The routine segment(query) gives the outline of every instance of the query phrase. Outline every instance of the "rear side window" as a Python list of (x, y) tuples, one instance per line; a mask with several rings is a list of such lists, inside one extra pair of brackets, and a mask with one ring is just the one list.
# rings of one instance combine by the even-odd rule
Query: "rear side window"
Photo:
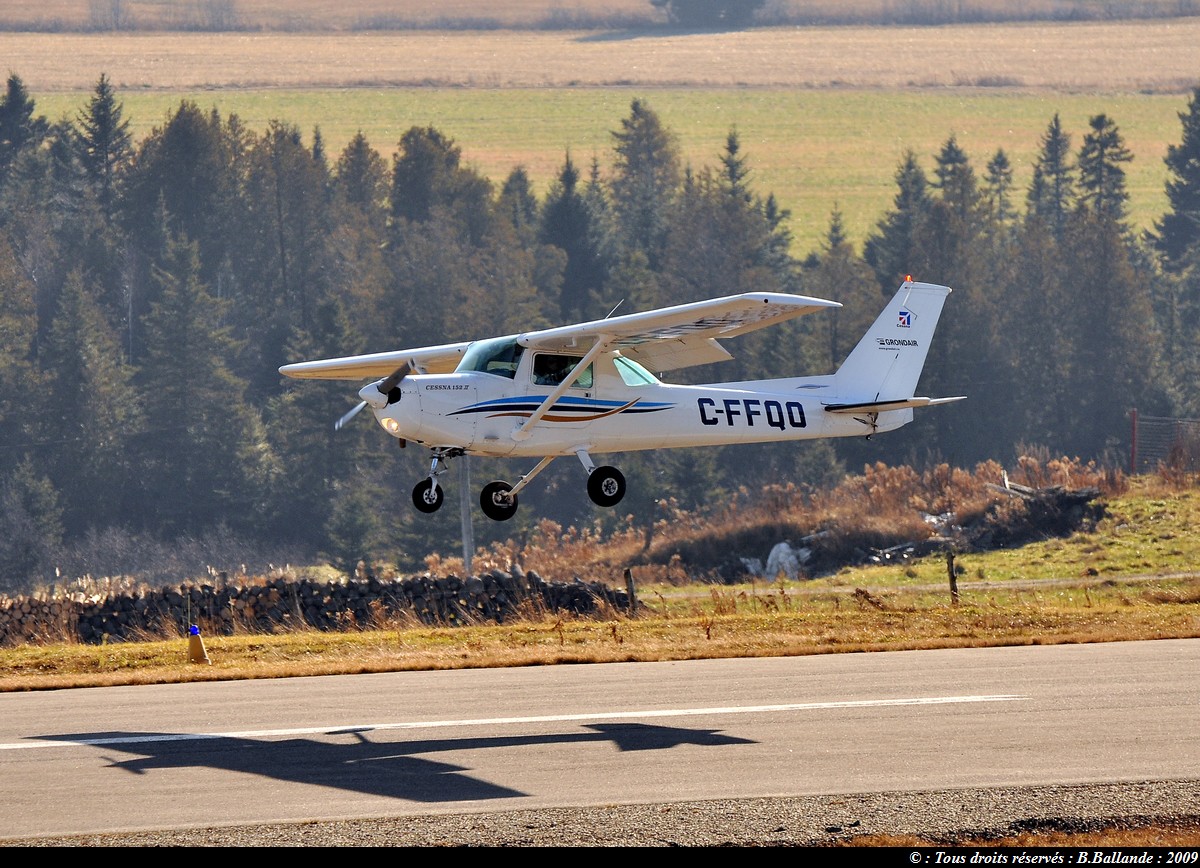
[(617, 371), (626, 385), (632, 386), (653, 384), (659, 382), (657, 378), (641, 365), (633, 360), (616, 355), (613, 360)]

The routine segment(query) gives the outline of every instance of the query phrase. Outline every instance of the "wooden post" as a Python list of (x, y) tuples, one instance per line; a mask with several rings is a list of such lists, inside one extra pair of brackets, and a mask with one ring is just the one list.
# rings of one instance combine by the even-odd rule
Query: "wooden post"
[(948, 549), (946, 553), (946, 557), (949, 580), (951, 599), (953, 605), (958, 605), (959, 601), (959, 593), (957, 585), (957, 576), (955, 564), (955, 555), (953, 549)]
[(627, 593), (629, 600), (629, 614), (636, 614), (637, 606), (636, 589), (631, 568), (626, 567), (624, 571), (624, 575)]

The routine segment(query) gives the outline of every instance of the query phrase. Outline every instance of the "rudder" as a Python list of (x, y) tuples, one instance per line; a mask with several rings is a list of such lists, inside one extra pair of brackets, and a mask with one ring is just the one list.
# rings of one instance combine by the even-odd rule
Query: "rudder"
[(932, 337), (947, 297), (952, 291), (950, 287), (907, 280), (901, 286), (892, 299), (835, 373), (835, 388), (839, 401), (848, 403), (859, 402), (899, 401), (912, 398), (925, 363)]

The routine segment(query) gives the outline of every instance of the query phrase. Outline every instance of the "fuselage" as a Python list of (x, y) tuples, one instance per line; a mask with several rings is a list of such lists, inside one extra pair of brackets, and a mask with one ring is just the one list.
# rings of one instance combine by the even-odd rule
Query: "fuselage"
[(472, 454), (516, 457), (614, 452), (865, 435), (901, 426), (911, 417), (911, 410), (885, 412), (869, 422), (848, 415), (824, 413), (823, 406), (836, 400), (830, 377), (770, 380), (757, 384), (672, 385), (656, 380), (629, 385), (611, 369), (612, 358), (599, 358), (587, 386), (569, 386), (537, 420), (528, 423), (554, 388), (535, 384), (520, 366), (513, 378), (471, 370), (439, 375), (410, 375), (401, 384), (399, 400), (374, 413), (391, 436), (433, 447), (452, 444)]

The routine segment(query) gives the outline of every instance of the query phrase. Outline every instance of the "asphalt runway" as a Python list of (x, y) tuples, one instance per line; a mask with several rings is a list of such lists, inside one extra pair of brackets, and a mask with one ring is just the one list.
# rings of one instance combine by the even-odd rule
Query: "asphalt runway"
[(1195, 733), (1200, 700), (1200, 639), (1145, 642), (399, 673), (0, 694), (0, 844), (90, 843), (513, 844), (811, 843), (842, 835), (996, 828), (1045, 821), (1092, 823), (1105, 818), (1200, 815), (1200, 746)]

